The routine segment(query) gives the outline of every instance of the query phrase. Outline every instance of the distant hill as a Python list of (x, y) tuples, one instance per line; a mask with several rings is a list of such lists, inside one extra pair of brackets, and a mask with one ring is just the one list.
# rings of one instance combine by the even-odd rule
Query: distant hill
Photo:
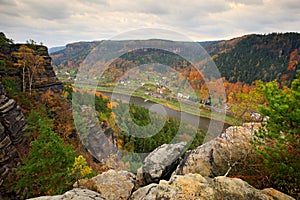
[(58, 51), (62, 50), (66, 48), (65, 46), (60, 46), (58, 47), (53, 47), (48, 49), (48, 52), (51, 53), (49, 54), (54, 53)]
[(250, 84), (255, 80), (270, 81), (276, 79), (279, 81), (289, 81), (295, 77), (296, 71), (299, 67), (300, 57), (300, 33), (290, 33), (280, 34), (274, 33), (266, 35), (248, 35), (219, 43), (208, 45), (205, 48), (212, 57), (222, 75), (230, 82), (236, 82), (238, 81)]
[[(271, 33), (273, 34), (262, 35), (252, 34), (224, 41), (219, 41), (199, 42), (207, 51), (211, 56), (219, 69), (222, 77), (225, 77), (226, 80), (233, 83), (238, 82), (242, 82), (250, 84), (257, 80), (268, 81), (274, 80), (290, 82), (295, 77), (296, 71), (299, 67), (300, 59), (300, 33)], [(59, 69), (70, 70), (76, 70), (91, 51), (94, 48), (102, 42), (100, 40), (95, 42), (80, 42), (68, 44), (65, 49), (52, 53), (53, 62)]]

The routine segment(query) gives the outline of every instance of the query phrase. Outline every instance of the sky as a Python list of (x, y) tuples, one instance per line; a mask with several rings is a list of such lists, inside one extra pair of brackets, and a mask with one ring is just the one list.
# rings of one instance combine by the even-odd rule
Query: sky
[[(12, 39), (17, 43), (23, 43), (30, 39), (39, 43), (41, 42), (49, 47), (62, 46), (69, 43), (80, 41), (92, 41), (97, 40), (110, 39), (120, 34), (126, 35), (127, 32), (145, 28), (166, 30), (181, 34), (193, 41), (203, 41), (229, 39), (252, 33), (263, 34), (275, 32), (300, 32), (300, 4), (299, 0), (0, 0), (0, 32), (4, 32), (8, 38)], [(146, 38), (151, 36), (146, 36), (147, 31), (143, 31)]]

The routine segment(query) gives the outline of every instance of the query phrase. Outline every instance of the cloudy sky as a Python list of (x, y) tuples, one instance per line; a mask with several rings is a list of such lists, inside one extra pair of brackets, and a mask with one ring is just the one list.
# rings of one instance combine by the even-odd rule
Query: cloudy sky
[(24, 42), (29, 39), (41, 42), (50, 47), (59, 46), (72, 42), (79, 41), (87, 41), (107, 39), (128, 31), (145, 28), (155, 28), (173, 31), (182, 34), (195, 41), (227, 39), (253, 33), (288, 32), (300, 32), (300, 4), (299, 0), (0, 0), (0, 31), (4, 32), (8, 38), (12, 38), (16, 42)]

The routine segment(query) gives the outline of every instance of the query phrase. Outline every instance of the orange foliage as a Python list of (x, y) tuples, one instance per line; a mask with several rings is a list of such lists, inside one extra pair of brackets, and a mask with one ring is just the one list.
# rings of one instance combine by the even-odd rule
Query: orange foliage
[(72, 110), (70, 104), (66, 101), (58, 94), (53, 93), (51, 90), (46, 91), (48, 92), (43, 93), (40, 97), (40, 99), (41, 103), (45, 105), (47, 109), (48, 114), (53, 120), (54, 118), (53, 128), (55, 132), (64, 137), (67, 137), (73, 133), (71, 132), (75, 131), (75, 128), (73, 122), (73, 117)]
[(293, 70), (296, 65), (300, 62), (300, 56), (298, 50), (299, 49), (295, 49), (290, 55), (289, 65), (288, 66), (287, 70), (289, 71)]

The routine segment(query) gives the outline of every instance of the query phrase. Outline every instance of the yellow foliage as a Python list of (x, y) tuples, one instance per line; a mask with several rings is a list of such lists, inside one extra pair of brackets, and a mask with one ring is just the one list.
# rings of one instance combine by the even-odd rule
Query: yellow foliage
[(79, 177), (82, 178), (83, 178), (91, 174), (92, 174), (92, 168), (88, 166), (87, 165), (86, 159), (81, 155), (77, 156), (79, 157), (75, 157), (75, 160), (73, 166), (71, 170), (71, 173), (76, 175), (79, 179)]

